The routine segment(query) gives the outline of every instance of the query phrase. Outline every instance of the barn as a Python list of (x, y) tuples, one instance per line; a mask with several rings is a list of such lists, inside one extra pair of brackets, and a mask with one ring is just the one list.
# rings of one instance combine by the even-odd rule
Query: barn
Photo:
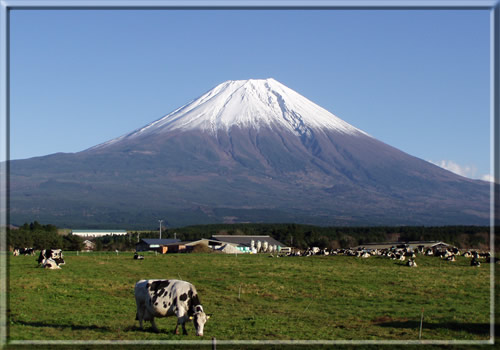
[(161, 253), (167, 253), (169, 245), (177, 245), (181, 241), (178, 239), (160, 239), (146, 238), (139, 241), (136, 245), (136, 251), (157, 251)]

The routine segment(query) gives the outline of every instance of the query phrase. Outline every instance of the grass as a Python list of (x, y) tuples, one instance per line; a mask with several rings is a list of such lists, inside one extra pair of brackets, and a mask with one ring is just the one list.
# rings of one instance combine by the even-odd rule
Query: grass
[(134, 283), (140, 279), (153, 278), (184, 279), (195, 284), (206, 312), (213, 314), (205, 328), (205, 341), (215, 337), (222, 340), (418, 340), (422, 308), (424, 312), (422, 340), (485, 340), (490, 338), (490, 293), (489, 263), (477, 268), (469, 266), (469, 259), (461, 257), (455, 262), (446, 262), (434, 257), (417, 257), (418, 268), (410, 268), (399, 262), (377, 257), (367, 259), (339, 256), (270, 258), (266, 255), (182, 254), (160, 255), (147, 253), (143, 261), (132, 260), (132, 253), (69, 253), (65, 254), (66, 264), (59, 270), (46, 270), (36, 267), (35, 257), (9, 257), (8, 340), (200, 340), (194, 334), (193, 324), (187, 325), (189, 336), (173, 335), (176, 321), (174, 317), (157, 319), (160, 334), (152, 332), (149, 321), (145, 323), (145, 330), (140, 330), (135, 319), (136, 308), (133, 292)]

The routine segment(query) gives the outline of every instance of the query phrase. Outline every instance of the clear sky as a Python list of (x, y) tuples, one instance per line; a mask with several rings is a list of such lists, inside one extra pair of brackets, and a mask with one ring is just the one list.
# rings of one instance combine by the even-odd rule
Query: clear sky
[(11, 11), (10, 44), (11, 74), (10, 159), (20, 159), (60, 152), (78, 152), (136, 129), (167, 114), (226, 80), (272, 77), (374, 137), (419, 158), (440, 164), (470, 177), (479, 178), (490, 173), (490, 116), (489, 112), (490, 16), (488, 10), (279, 10), (15, 10)]

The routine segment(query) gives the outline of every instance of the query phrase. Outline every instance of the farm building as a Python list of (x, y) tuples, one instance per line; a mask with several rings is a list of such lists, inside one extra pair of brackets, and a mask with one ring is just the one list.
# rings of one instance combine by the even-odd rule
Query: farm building
[(246, 235), (213, 235), (211, 239), (217, 241), (236, 246), (240, 251), (245, 252), (250, 252), (251, 248), (252, 240), (255, 247), (259, 242), (263, 246), (265, 241), (267, 246), (277, 246), (279, 251), (287, 249), (289, 247), (285, 247), (284, 244), (267, 235), (256, 236)]
[(361, 249), (372, 250), (379, 249), (377, 250), (385, 249), (389, 249), (393, 247), (407, 247), (414, 250), (419, 247), (423, 247), (425, 249), (430, 248), (434, 249), (438, 249), (453, 248), (453, 246), (448, 244), (441, 241), (411, 241), (407, 242), (390, 242), (370, 243), (366, 243), (350, 249)]
[(124, 230), (119, 230), (121, 229), (117, 230), (73, 230), (70, 232), (74, 235), (84, 237), (100, 237), (108, 235), (126, 235), (128, 231)]
[(85, 240), (83, 243), (84, 246), (83, 251), (91, 251), (95, 249), (95, 243), (89, 240)]
[[(136, 244), (136, 251), (157, 251), (161, 253), (166, 253), (169, 245), (179, 245), (180, 239), (151, 239), (147, 238), (142, 240)], [(167, 247), (167, 249), (163, 248)]]
[(162, 254), (171, 253), (176, 253), (189, 252), (193, 250), (195, 246), (200, 244), (208, 247), (214, 249), (216, 249), (225, 244), (219, 241), (207, 239), (202, 239), (194, 241), (181, 241), (177, 239), (144, 239), (136, 245), (136, 251), (145, 251), (150, 250), (157, 251)]

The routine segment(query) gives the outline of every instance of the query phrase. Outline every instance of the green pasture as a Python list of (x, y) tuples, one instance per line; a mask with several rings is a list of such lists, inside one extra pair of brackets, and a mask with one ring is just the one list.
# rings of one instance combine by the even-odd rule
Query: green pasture
[(192, 323), (187, 325), (188, 336), (172, 334), (177, 318), (171, 317), (156, 320), (161, 333), (153, 333), (149, 322), (145, 323), (145, 330), (140, 330), (135, 317), (136, 309), (133, 288), (137, 280), (155, 278), (180, 279), (192, 282), (197, 288), (205, 311), (213, 315), (205, 327), (205, 341), (214, 337), (218, 340), (418, 340), (422, 311), (423, 317), (421, 340), (487, 340), (490, 336), (490, 264), (483, 263), (479, 268), (469, 266), (470, 260), (460, 256), (456, 262), (447, 262), (435, 257), (417, 256), (418, 268), (407, 267), (401, 262), (379, 257), (365, 259), (341, 256), (294, 257), (272, 258), (266, 255), (182, 254), (157, 255), (148, 252), (143, 260), (133, 260), (133, 253), (82, 253), (66, 252), (65, 256), (66, 264), (59, 270), (46, 270), (36, 267), (35, 257), (8, 257), (8, 340), (197, 340)]

